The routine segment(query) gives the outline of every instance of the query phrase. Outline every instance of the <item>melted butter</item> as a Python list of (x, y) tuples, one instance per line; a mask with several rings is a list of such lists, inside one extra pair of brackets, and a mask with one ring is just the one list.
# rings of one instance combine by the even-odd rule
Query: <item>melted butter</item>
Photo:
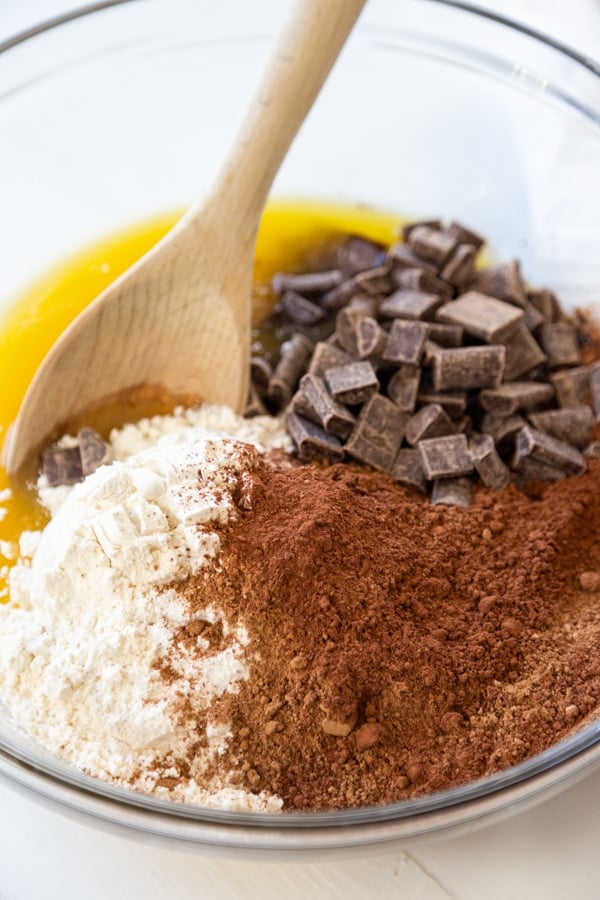
[[(50, 347), (76, 315), (116, 278), (157, 242), (179, 218), (180, 213), (172, 213), (123, 230), (74, 254), (38, 279), (0, 315), (0, 422), (0, 443), (16, 415), (30, 381)], [(263, 217), (257, 241), (254, 272), (254, 320), (256, 325), (269, 313), (273, 299), (268, 284), (273, 274), (283, 270), (297, 270), (306, 266), (316, 248), (322, 248), (348, 234), (358, 234), (389, 245), (395, 238), (399, 221), (398, 216), (360, 206), (355, 207), (319, 202), (280, 201), (269, 204)], [(0, 502), (0, 595), (6, 596), (4, 566), (10, 567), (21, 531), (41, 528), (47, 519), (36, 502), (24, 483), (9, 484), (5, 471), (0, 467), (0, 493), (10, 486), (13, 496)], [(172, 405), (166, 397), (138, 396), (127, 402), (115, 403), (87, 418), (88, 423), (106, 435), (112, 427), (150, 415), (170, 411)]]

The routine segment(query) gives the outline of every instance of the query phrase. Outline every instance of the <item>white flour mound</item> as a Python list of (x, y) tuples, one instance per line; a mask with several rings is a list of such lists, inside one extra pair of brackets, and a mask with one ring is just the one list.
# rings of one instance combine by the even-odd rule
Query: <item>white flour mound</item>
[[(241, 622), (227, 622), (216, 605), (203, 610), (202, 619), (222, 621), (225, 648), (205, 657), (179, 643), (174, 663), (173, 637), (191, 618), (175, 589), (166, 586), (216, 562), (220, 540), (212, 528), (236, 514), (231, 492), (251, 467), (256, 454), (274, 448), (290, 449), (282, 424), (267, 416), (244, 421), (225, 407), (210, 406), (144, 420), (111, 433), (111, 462), (74, 487), (50, 488), (40, 482), (39, 494), (53, 516), (38, 538), (30, 533), (21, 543), (21, 558), (10, 575), (11, 602), (0, 607), (0, 699), (15, 723), (49, 750), (89, 774), (181, 800), (219, 808), (265, 810), (280, 809), (280, 799), (265, 794), (251, 795), (229, 783), (208, 783), (202, 776), (214, 755), (224, 748), (229, 734), (227, 727), (207, 725), (205, 754), (195, 758), (192, 775), (169, 790), (158, 786), (157, 759), (184, 757), (191, 742), (198, 739), (177, 724), (176, 707), (183, 695), (200, 714), (210, 709), (211, 699), (227, 691), (236, 692), (239, 681), (249, 676), (244, 652), (248, 638)], [(156, 667), (167, 654), (175, 676), (167, 684)]]

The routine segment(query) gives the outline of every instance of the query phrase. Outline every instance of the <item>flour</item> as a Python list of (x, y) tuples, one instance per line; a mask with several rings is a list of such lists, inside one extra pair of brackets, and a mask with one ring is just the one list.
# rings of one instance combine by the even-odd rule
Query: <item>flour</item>
[[(227, 726), (211, 726), (210, 701), (224, 692), (235, 692), (240, 681), (248, 677), (247, 635), (242, 622), (226, 621), (220, 609), (209, 606), (199, 614), (204, 623), (219, 622), (223, 637), (217, 652), (197, 654), (204, 638), (198, 636), (194, 652), (181, 641), (176, 659), (170, 651), (171, 679), (161, 677), (159, 669), (180, 630), (189, 625), (190, 616), (178, 593), (168, 586), (206, 567), (217, 565), (220, 543), (214, 527), (237, 514), (233, 496), (259, 452), (290, 446), (280, 422), (267, 416), (245, 421), (224, 407), (210, 407), (157, 417), (112, 432), (110, 440), (110, 462), (73, 487), (49, 488), (41, 478), (38, 494), (53, 516), (41, 534), (27, 533), (21, 542), (21, 558), (10, 574), (11, 604), (0, 607), (0, 697), (15, 723), (51, 751), (87, 773), (125, 785), (208, 806), (238, 809), (279, 809), (280, 803), (276, 797), (250, 795), (228, 783), (203, 783), (202, 776), (214, 755), (223, 751), (229, 735)], [(186, 757), (197, 738), (179, 724), (176, 710), (183, 696), (192, 704), (204, 728), (190, 780), (169, 791), (164, 785), (169, 773), (156, 769), (158, 759)]]

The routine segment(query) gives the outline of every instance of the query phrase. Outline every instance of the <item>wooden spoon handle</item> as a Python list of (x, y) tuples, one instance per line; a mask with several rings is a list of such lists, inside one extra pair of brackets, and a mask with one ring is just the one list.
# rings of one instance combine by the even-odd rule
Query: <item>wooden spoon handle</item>
[(220, 172), (210, 197), (193, 206), (186, 217), (188, 222), (196, 216), (205, 217), (213, 204), (215, 216), (223, 220), (223, 205), (231, 198), (235, 205), (231, 212), (238, 222), (245, 219), (249, 225), (258, 221), (272, 183), (291, 144), (327, 77), (366, 0), (296, 0), (277, 40), (233, 146)]

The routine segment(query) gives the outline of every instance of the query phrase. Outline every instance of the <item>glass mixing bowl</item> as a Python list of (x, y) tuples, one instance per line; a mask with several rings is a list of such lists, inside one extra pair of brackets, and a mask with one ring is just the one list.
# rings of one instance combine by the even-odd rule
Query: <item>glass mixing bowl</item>
[[(519, 257), (528, 280), (554, 288), (568, 304), (592, 305), (600, 284), (600, 67), (555, 42), (465, 4), (431, 0), (372, 0), (282, 167), (273, 195), (362, 203), (416, 217), (456, 217), (487, 236), (498, 258)], [(37, 274), (91, 242), (136, 221), (185, 206), (208, 183), (229, 142), (276, 26), (287, 5), (270, 0), (203, 2), (191, 0), (146, 0), (100, 4), (57, 23), (49, 23), (0, 48), (0, 209), (1, 303), (6, 303)], [(496, 775), (449, 791), (385, 807), (318, 814), (260, 815), (205, 811), (126, 792), (75, 773), (32, 745), (0, 714), (0, 775), (39, 800), (108, 827), (206, 850), (297, 853), (422, 840), (504, 816), (555, 792), (600, 762), (600, 721), (596, 721), (543, 754)]]

